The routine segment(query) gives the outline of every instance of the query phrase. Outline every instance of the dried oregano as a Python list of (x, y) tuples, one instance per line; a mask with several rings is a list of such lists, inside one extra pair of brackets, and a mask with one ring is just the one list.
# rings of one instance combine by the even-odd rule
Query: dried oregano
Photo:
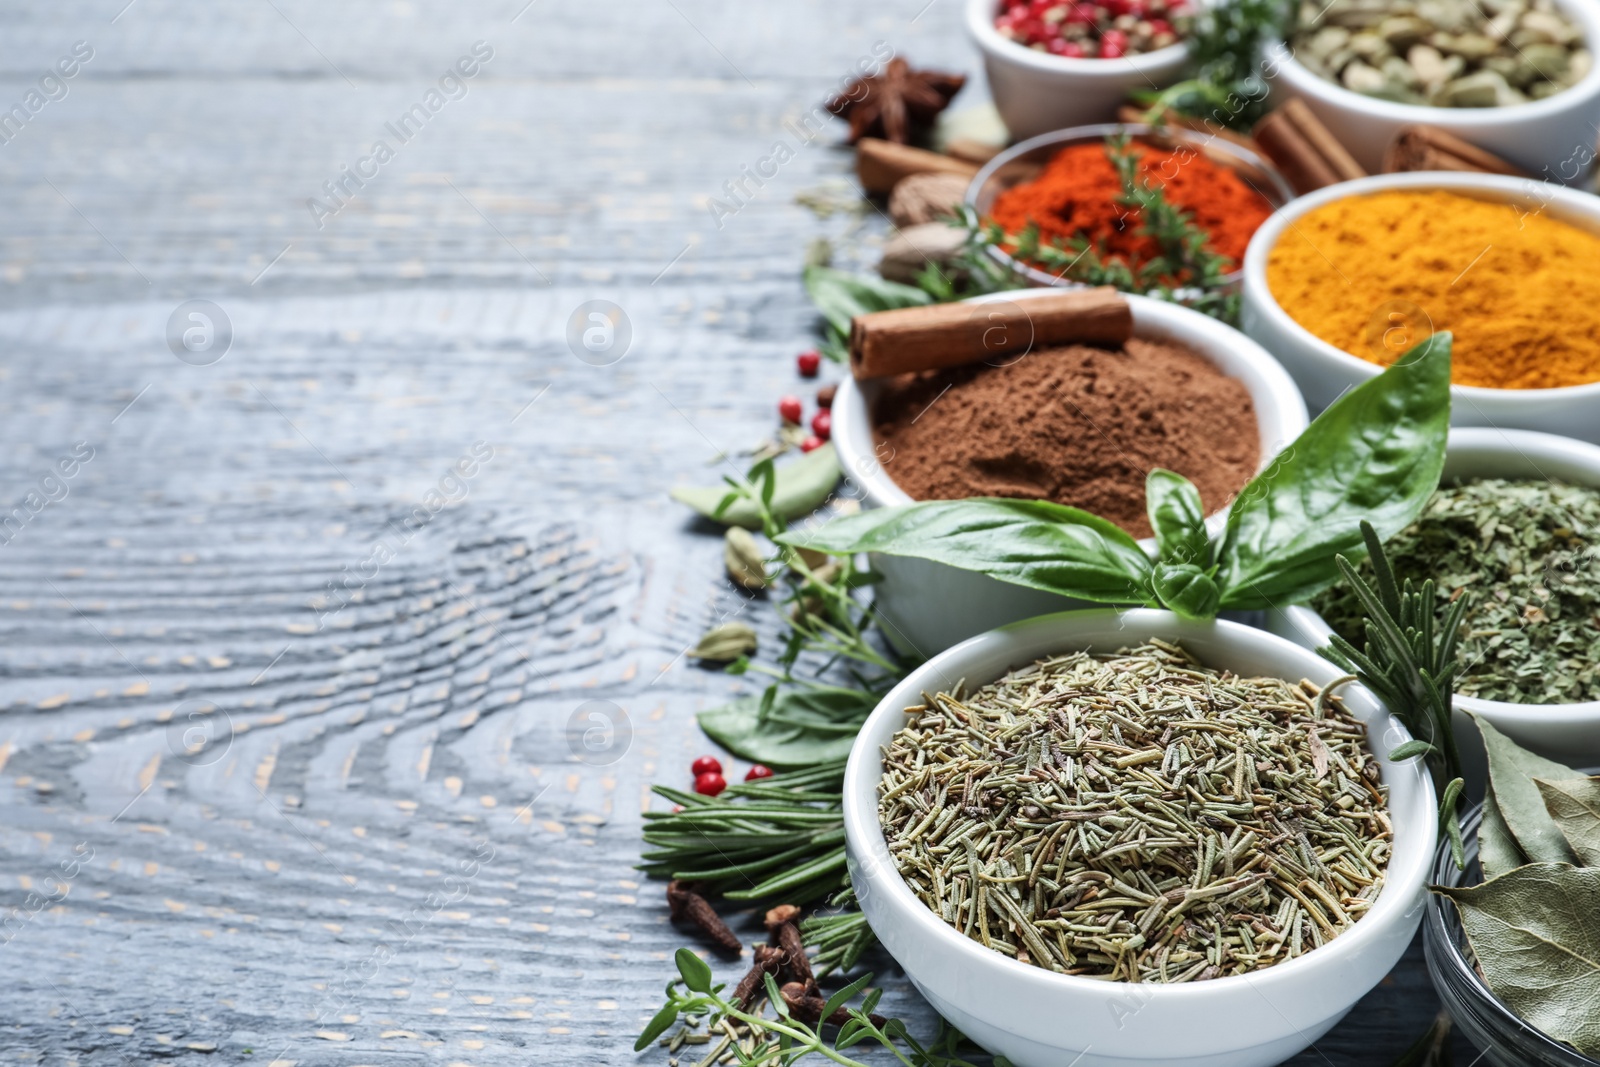
[(1179, 982), (1247, 973), (1313, 949), (1346, 929), (1368, 910), (1382, 886), (1392, 841), (1384, 790), (1361, 723), (1307, 682), (1241, 677), (1204, 668), (1179, 647), (1154, 641), (1113, 655), (1076, 653), (1039, 661), (965, 696), (960, 687), (907, 710), (908, 722), (885, 749), (879, 808), (892, 860), (915, 894), (947, 923), (979, 942), (1024, 962), (1065, 973), (1139, 982)]
[[(1397, 572), (1434, 578), (1441, 607), (1460, 594), (1470, 598), (1458, 654), (1463, 670), (1456, 687), (1457, 695), (1520, 703), (1568, 703), (1600, 699), (1600, 553), (1594, 542), (1600, 527), (1600, 491), (1553, 482), (1485, 479), (1439, 488), (1416, 523), (1390, 540), (1385, 548)], [(1348, 588), (1338, 587), (1313, 602), (1333, 629), (1359, 648), (1364, 644), (1361, 608)], [(1370, 577), (1370, 566), (1362, 564), (1361, 573)]]

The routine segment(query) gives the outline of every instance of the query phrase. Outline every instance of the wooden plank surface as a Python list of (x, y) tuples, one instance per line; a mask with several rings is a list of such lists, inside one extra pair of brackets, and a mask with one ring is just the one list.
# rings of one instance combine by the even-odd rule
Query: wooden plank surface
[[(685, 664), (681, 653), (717, 615), (749, 609), (720, 582), (720, 542), (665, 499), (670, 484), (714, 481), (716, 454), (760, 439), (812, 323), (797, 281), (808, 240), (832, 234), (847, 257), (869, 257), (881, 223), (797, 207), (801, 191), (848, 187), (849, 160), (828, 135), (803, 144), (791, 129), (878, 40), (923, 63), (976, 73), (956, 0), (730, 6), (697, 0), (312, 3), (308, 0), (78, 0), (0, 8), (0, 104), (20, 103), (79, 41), (93, 53), (0, 148), (0, 351), (0, 631), (0, 889), (7, 974), (0, 1063), (625, 1063), (679, 945), (655, 887), (632, 872), (648, 782), (681, 780), (702, 742), (691, 717), (742, 685)], [(1416, 952), (1301, 1064), (1385, 1063), (1436, 1010)], [(569, 316), (593, 298), (621, 305), (634, 331), (628, 352), (609, 367), (579, 361), (565, 340)], [(179, 360), (167, 344), (168, 321), (189, 300), (212, 300), (232, 329), (231, 347), (209, 366)], [(387, 129), (481, 40), (494, 54), (403, 143)], [(795, 157), (719, 227), (707, 202), (783, 139)], [(394, 155), (331, 217), (306, 207), (382, 139)], [(598, 758), (576, 742), (596, 701), (627, 720)], [(889, 1007), (926, 1027), (927, 1010), (885, 959)]]

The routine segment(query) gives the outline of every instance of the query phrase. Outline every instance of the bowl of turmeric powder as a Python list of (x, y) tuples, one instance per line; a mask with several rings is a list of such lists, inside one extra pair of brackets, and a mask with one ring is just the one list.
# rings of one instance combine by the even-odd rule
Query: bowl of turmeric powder
[[(1274, 166), (1249, 148), (1227, 139), (1174, 128), (1158, 130), (1146, 125), (1109, 123), (1076, 127), (1030, 138), (997, 155), (973, 178), (965, 200), (985, 222), (999, 227), (1005, 238), (988, 249), (995, 258), (1041, 287), (1103, 282), (1102, 270), (1119, 263), (1137, 278), (1146, 265), (1163, 258), (1164, 248), (1143, 230), (1139, 211), (1124, 204), (1124, 175), (1119, 155), (1127, 155), (1133, 178), (1191, 216), (1193, 226), (1207, 234), (1206, 249), (1229, 260), (1221, 283), (1236, 284), (1241, 262), (1252, 235), (1294, 193)], [(1180, 287), (1192, 279), (1163, 279)]]
[(1313, 410), (1323, 408), (1344, 391), (1374, 375), (1430, 333), (1448, 330), (1454, 334), (1452, 420), (1455, 425), (1531, 429), (1600, 443), (1600, 198), (1551, 184), (1496, 175), (1424, 172), (1376, 176), (1335, 185), (1295, 200), (1277, 211), (1253, 236), (1244, 260), (1241, 320), (1243, 331), (1277, 357), (1292, 374)]

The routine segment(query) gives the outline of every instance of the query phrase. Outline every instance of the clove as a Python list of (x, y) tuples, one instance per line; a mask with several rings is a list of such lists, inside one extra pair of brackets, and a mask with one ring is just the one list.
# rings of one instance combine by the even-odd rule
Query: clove
[(815, 982), (803, 941), (796, 924), (801, 908), (791, 904), (784, 904), (769, 910), (765, 918), (765, 924), (769, 932), (769, 942), (783, 950), (783, 977), (794, 983), (799, 983), (804, 989), (815, 989)]
[(785, 959), (786, 955), (782, 949), (771, 945), (760, 945), (755, 949), (753, 965), (738, 983), (733, 992), (731, 999), (743, 1009), (747, 1009), (754, 1000), (765, 992), (765, 976), (769, 974), (778, 975)]
[[(822, 1010), (826, 1005), (826, 1001), (820, 994), (809, 992), (804, 983), (792, 982), (784, 985), (780, 990), (791, 1016), (798, 1021), (815, 1026), (819, 1022)], [(838, 1027), (850, 1022), (852, 1017), (846, 1008), (838, 1007), (825, 1021)], [(867, 1016), (874, 1026), (882, 1028), (888, 1020), (876, 1013), (871, 1013)]]
[(706, 935), (717, 949), (735, 956), (742, 955), (742, 944), (737, 936), (718, 915), (707, 900), (690, 884), (674, 879), (667, 886), (666, 894), (671, 919), (675, 922), (686, 921), (694, 925)]

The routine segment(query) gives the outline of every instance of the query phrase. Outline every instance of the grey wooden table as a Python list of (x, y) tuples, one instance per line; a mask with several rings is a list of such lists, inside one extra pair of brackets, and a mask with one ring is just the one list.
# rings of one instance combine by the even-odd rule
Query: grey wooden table
[[(0, 1057), (5, 1063), (624, 1064), (683, 938), (668, 925), (659, 889), (633, 872), (648, 782), (683, 781), (700, 741), (691, 714), (740, 690), (740, 681), (687, 666), (681, 654), (710, 620), (738, 604), (720, 581), (720, 543), (665, 498), (670, 484), (715, 480), (714, 453), (759, 439), (813, 324), (796, 278), (808, 240), (855, 224), (796, 206), (795, 194), (848, 182), (837, 129), (802, 145), (791, 128), (880, 40), (919, 63), (975, 72), (955, 0), (747, 5), (671, 0), (572, 5), (554, 1), (64, 0), (0, 6), (0, 323), (0, 952), (5, 972)], [(1436, 1005), (1415, 951), (1351, 1018), (1295, 1064), (1381, 1064), (1424, 1027)], [(575, 356), (567, 322), (590, 299), (622, 306), (633, 335), (620, 360)], [(782, 139), (795, 156), (719, 224), (708, 203)], [(573, 743), (596, 701), (627, 715), (613, 748), (596, 755)], [(890, 960), (878, 960), (894, 1011), (931, 1023)]]

